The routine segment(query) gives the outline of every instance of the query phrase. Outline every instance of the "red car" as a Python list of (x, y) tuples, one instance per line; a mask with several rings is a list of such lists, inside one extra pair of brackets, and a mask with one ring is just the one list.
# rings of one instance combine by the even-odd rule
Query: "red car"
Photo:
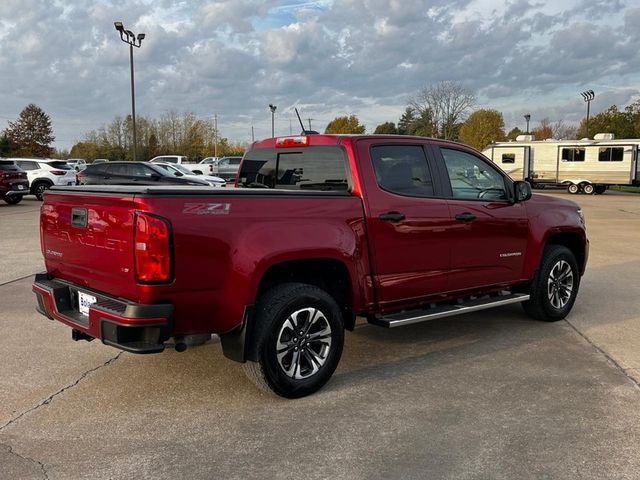
[(27, 173), (20, 169), (13, 161), (0, 159), (0, 198), (10, 205), (16, 204), (22, 201), (24, 195), (29, 193), (29, 183), (27, 177)]
[(255, 142), (243, 158), (235, 189), (225, 190), (204, 187), (94, 186), (53, 189), (46, 197), (41, 212), (41, 241), (47, 272), (37, 275), (33, 287), (41, 314), (70, 326), (75, 340), (99, 338), (103, 343), (134, 353), (162, 352), (168, 338), (175, 337), (177, 349), (186, 349), (183, 336), (202, 333), (220, 333), (224, 355), (245, 364), (247, 373), (257, 384), (286, 397), (300, 397), (316, 391), (329, 380), (341, 356), (345, 330), (354, 329), (356, 316), (364, 317), (372, 324), (388, 328), (519, 302), (530, 316), (547, 322), (564, 318), (573, 306), (589, 254), (583, 214), (574, 202), (531, 193), (529, 183), (514, 181), (477, 151), (456, 143), (418, 137), (380, 136), (303, 135)]

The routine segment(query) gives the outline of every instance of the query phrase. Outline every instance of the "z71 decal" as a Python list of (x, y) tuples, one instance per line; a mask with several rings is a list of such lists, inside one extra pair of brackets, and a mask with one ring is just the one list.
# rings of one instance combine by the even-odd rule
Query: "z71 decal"
[(228, 215), (230, 211), (231, 205), (230, 203), (185, 203), (184, 205), (183, 214), (200, 215)]

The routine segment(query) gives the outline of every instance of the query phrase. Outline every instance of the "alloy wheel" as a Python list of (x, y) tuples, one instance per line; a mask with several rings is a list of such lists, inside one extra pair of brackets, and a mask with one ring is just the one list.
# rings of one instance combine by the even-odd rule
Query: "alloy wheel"
[(276, 353), (278, 364), (287, 376), (296, 380), (306, 379), (316, 374), (325, 363), (330, 353), (332, 342), (332, 332), (330, 324), (323, 312), (313, 307), (296, 310), (285, 320), (277, 336)]
[(574, 276), (573, 271), (569, 263), (564, 260), (559, 260), (553, 267), (550, 272), (547, 284), (548, 297), (552, 306), (557, 309), (561, 309), (566, 306), (570, 299), (573, 292), (574, 282)]

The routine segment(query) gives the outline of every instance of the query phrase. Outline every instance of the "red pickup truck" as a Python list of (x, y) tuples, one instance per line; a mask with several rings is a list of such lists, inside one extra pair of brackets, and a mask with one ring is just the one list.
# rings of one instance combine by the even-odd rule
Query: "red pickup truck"
[(33, 288), (41, 314), (70, 326), (74, 340), (99, 338), (103, 343), (135, 353), (161, 352), (171, 336), (178, 350), (185, 349), (184, 335), (219, 333), (225, 356), (245, 364), (247, 373), (257, 384), (287, 398), (301, 397), (317, 390), (329, 380), (341, 357), (345, 329), (353, 330), (358, 315), (381, 327), (395, 327), (518, 302), (531, 317), (549, 322), (564, 318), (573, 306), (589, 253), (582, 211), (574, 202), (532, 193), (529, 184), (513, 180), (478, 152), (458, 143), (418, 137), (378, 136), (302, 135), (256, 141), (245, 154), (236, 182), (239, 188), (223, 191), (206, 187), (107, 186), (55, 187), (47, 192), (41, 212), (41, 244), (47, 271), (36, 276)]

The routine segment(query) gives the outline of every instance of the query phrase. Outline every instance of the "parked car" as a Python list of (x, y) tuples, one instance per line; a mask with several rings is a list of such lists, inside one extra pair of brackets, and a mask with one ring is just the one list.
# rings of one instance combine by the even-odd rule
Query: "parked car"
[(173, 155), (160, 155), (162, 156), (157, 156), (150, 160), (150, 162), (155, 163), (165, 163), (178, 164), (190, 170), (194, 174), (200, 175), (205, 174), (211, 175), (213, 172), (212, 166), (206, 166), (201, 164), (189, 162), (188, 158), (187, 156)]
[(205, 180), (210, 186), (217, 187), (226, 187), (226, 181), (220, 177), (209, 175), (197, 175), (183, 166), (184, 165), (177, 164), (163, 163), (157, 162), (153, 164), (164, 169), (175, 176), (188, 179)]
[(354, 330), (357, 315), (378, 327), (394, 328), (510, 304), (522, 304), (527, 315), (542, 321), (559, 321), (571, 313), (588, 260), (588, 242), (582, 209), (570, 200), (533, 194), (527, 181), (515, 181), (478, 151), (455, 142), (420, 137), (373, 135), (305, 135), (256, 141), (245, 154), (236, 189), (163, 188), (144, 186), (87, 188), (57, 189), (46, 196), (40, 219), (41, 243), (47, 272), (36, 276), (33, 286), (39, 312), (70, 327), (74, 340), (99, 338), (103, 343), (134, 353), (160, 353), (171, 336), (178, 351), (186, 349), (185, 335), (219, 333), (224, 355), (244, 364), (246, 373), (255, 384), (286, 397), (300, 397), (316, 391), (329, 380), (341, 359), (345, 330)]
[(169, 184), (190, 185), (209, 186), (208, 182), (195, 176), (187, 178), (183, 177), (178, 177), (159, 166), (148, 162), (133, 162), (119, 161), (88, 165), (86, 169), (80, 172), (76, 176), (78, 185), (146, 185)]
[(213, 166), (212, 172), (228, 181), (235, 180), (242, 160), (242, 156), (229, 156), (220, 158)]
[(83, 170), (87, 165), (86, 160), (82, 159), (68, 159), (66, 163), (77, 172)]
[(101, 158), (99, 158), (92, 161), (92, 164), (96, 164), (109, 162), (109, 159)]
[(38, 200), (42, 201), (44, 192), (53, 185), (66, 186), (75, 184), (75, 170), (64, 161), (60, 160), (29, 158), (11, 158), (18, 166), (27, 173), (30, 186), (29, 193), (35, 195)]
[(0, 198), (7, 203), (11, 205), (19, 203), (23, 198), (23, 196), (29, 193), (29, 183), (26, 172), (21, 169), (11, 160), (0, 159)]

